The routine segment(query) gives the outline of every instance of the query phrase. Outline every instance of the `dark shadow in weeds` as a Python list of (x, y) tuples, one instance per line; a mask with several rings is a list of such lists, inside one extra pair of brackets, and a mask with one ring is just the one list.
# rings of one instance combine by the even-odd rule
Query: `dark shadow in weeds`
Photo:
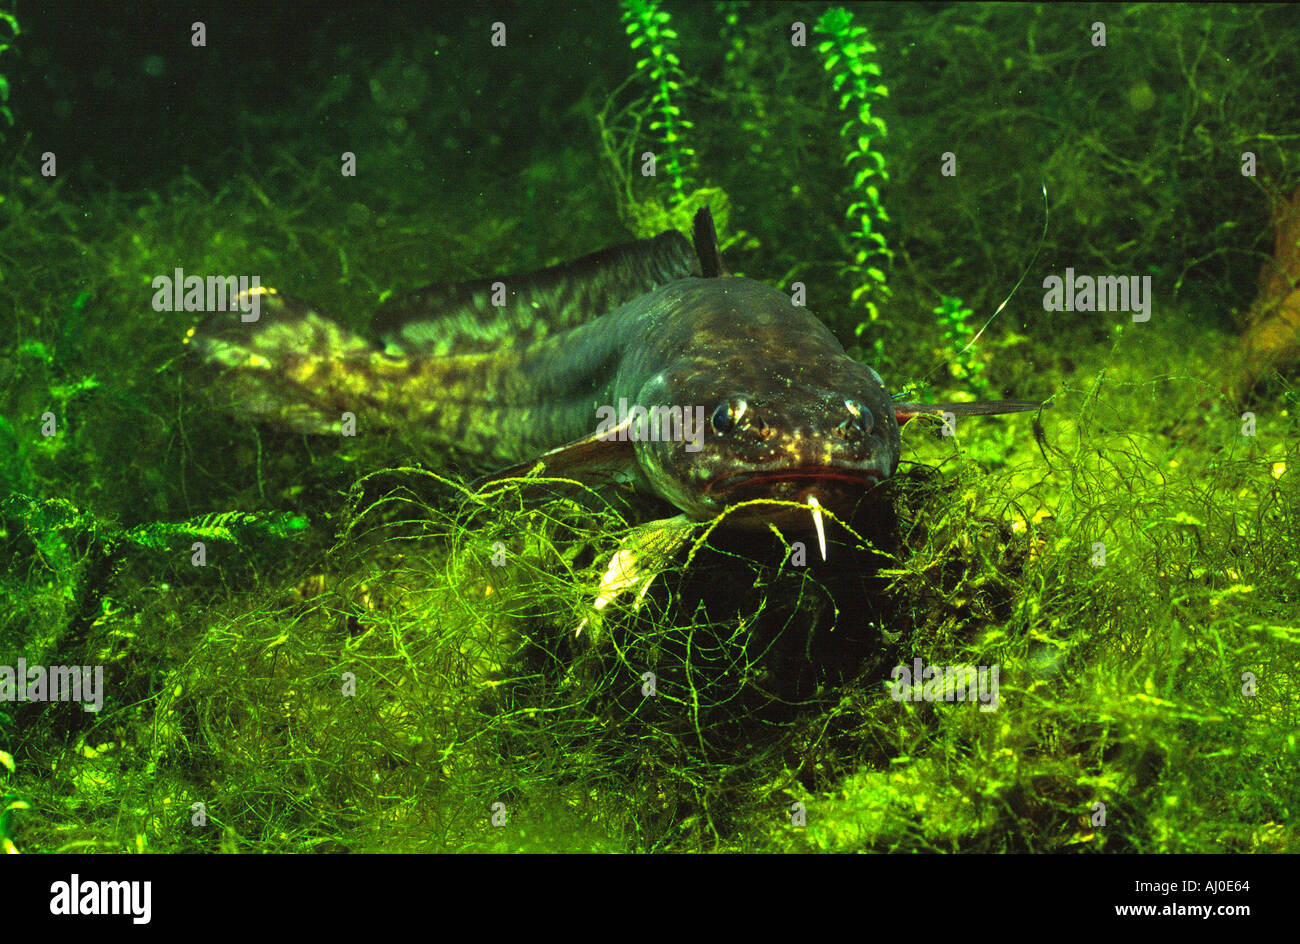
[[(628, 594), (588, 625), (604, 566), (631, 528), (625, 507), (605, 493), (533, 503), (512, 487), (494, 491), (489, 503), (468, 508), (448, 534), (453, 561), (466, 554), (448, 573), (475, 570), (467, 584), (482, 595), (481, 613), (502, 657), (489, 674), (493, 681), (479, 707), (500, 757), (524, 760), (562, 782), (639, 795), (638, 816), (663, 811), (635, 826), (649, 848), (669, 840), (665, 832), (695, 825), (714, 841), (734, 836), (751, 807), (796, 781), (806, 790), (828, 789), (844, 773), (862, 766), (888, 767), (893, 752), (861, 736), (875, 705), (888, 700), (891, 668), (911, 657), (917, 625), (953, 626), (948, 642), (961, 649), (991, 623), (1006, 620), (1028, 543), (1004, 522), (946, 513), (934, 522), (935, 509), (952, 510), (957, 483), (917, 465), (873, 490), (844, 525), (827, 522), (828, 558), (822, 561), (813, 533), (698, 528), (654, 577), (639, 600)], [(992, 558), (1008, 578), (1004, 583), (985, 575), (975, 593), (961, 589), (971, 571)], [(945, 558), (930, 553), (924, 572), (909, 571), (914, 550), (940, 540), (951, 550)]]

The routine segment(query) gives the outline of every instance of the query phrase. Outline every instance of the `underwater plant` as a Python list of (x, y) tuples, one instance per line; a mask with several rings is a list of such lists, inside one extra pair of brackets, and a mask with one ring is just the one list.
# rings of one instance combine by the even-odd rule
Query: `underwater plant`
[[(859, 282), (852, 292), (853, 302), (865, 299), (869, 323), (879, 322), (880, 314), (872, 294), (887, 298), (889, 294), (883, 267), (894, 257), (878, 227), (889, 222), (876, 181), (889, 181), (885, 158), (875, 145), (888, 133), (883, 119), (872, 114), (872, 102), (888, 96), (888, 88), (880, 82), (881, 68), (872, 58), (877, 48), (866, 38), (867, 28), (854, 24), (851, 13), (840, 6), (826, 10), (813, 29), (829, 37), (816, 48), (824, 58), (823, 67), (831, 76), (832, 89), (839, 94), (839, 108), (850, 115), (838, 132), (849, 148), (843, 164), (856, 168), (852, 185), (855, 198), (844, 212), (852, 228), (849, 234), (853, 247), (852, 261), (842, 271)], [(859, 336), (868, 325), (858, 325)]]
[[(0, 9), (0, 26), (8, 30), (8, 37), (0, 36), (0, 55), (12, 46), (11, 40), (17, 37), (20, 33), (18, 20), (10, 13)], [(7, 107), (10, 85), (4, 74), (0, 72), (0, 115), (9, 127), (13, 126), (14, 120), (11, 110)], [(4, 140), (4, 135), (0, 131), (0, 141)]]
[[(687, 81), (675, 49), (679, 34), (671, 28), (670, 15), (660, 9), (657, 0), (624, 0), (622, 17), (632, 50), (646, 50), (626, 80), (613, 92), (595, 118), (610, 178), (616, 192), (620, 213), (630, 230), (641, 237), (653, 237), (669, 229), (689, 230), (696, 211), (707, 207), (714, 214), (721, 232), (728, 232), (729, 197), (721, 187), (700, 185), (694, 150), (687, 141), (694, 123), (683, 116), (681, 104)], [(642, 196), (634, 185), (638, 178), (659, 178), (662, 168), (666, 186), (656, 186), (653, 192)], [(648, 90), (629, 103), (619, 105), (622, 91), (630, 86), (645, 86)], [(737, 231), (722, 243), (724, 248), (746, 235)], [(649, 152), (645, 146), (647, 138), (653, 143)], [(645, 159), (653, 154), (653, 164)]]
[[(11, 854), (19, 851), (13, 840), (14, 830), (14, 813), (31, 808), (28, 802), (14, 790), (8, 790), (0, 798), (0, 854)], [(16, 773), (16, 764), (11, 754), (0, 749), (0, 767), (4, 768), (5, 780)], [(0, 718), (6, 717), (0, 712)]]
[(943, 295), (939, 304), (933, 310), (947, 348), (953, 352), (950, 370), (953, 376), (964, 383), (973, 393), (980, 397), (987, 396), (990, 384), (984, 374), (984, 365), (974, 351), (973, 344), (978, 334), (971, 322), (974, 312), (958, 297)]
[(675, 99), (683, 87), (684, 79), (679, 57), (672, 51), (672, 45), (679, 35), (670, 27), (671, 16), (659, 8), (658, 0), (622, 0), (623, 12), (622, 16), (632, 51), (648, 45), (647, 54), (636, 62), (636, 71), (652, 88), (650, 107), (654, 116), (648, 130), (659, 134), (664, 150), (664, 167), (670, 186), (679, 202), (693, 183), (686, 169), (695, 153), (682, 136), (692, 128), (692, 123), (682, 116), (681, 110)]

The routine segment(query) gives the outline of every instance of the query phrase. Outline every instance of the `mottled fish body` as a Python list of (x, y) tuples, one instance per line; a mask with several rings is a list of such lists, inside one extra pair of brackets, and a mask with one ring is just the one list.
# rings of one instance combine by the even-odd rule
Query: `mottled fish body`
[[(198, 330), (194, 342), (208, 361), (221, 366), (236, 405), (274, 423), (307, 433), (336, 432), (341, 414), (352, 411), (361, 423), (419, 428), (427, 440), (481, 469), (525, 472), (541, 460), (549, 474), (577, 477), (613, 474), (636, 482), (700, 521), (748, 498), (777, 498), (847, 513), (871, 485), (895, 472), (901, 451), (899, 423), (921, 412), (998, 413), (1038, 409), (1039, 403), (1024, 401), (930, 405), (895, 404), (878, 373), (851, 358), (824, 324), (785, 293), (758, 281), (724, 275), (707, 213), (697, 218), (695, 250), (682, 234), (672, 231), (531, 274), (425, 289), (382, 306), (373, 322), (381, 347), (271, 289), (262, 299), (262, 319), (250, 326), (227, 314)], [(779, 517), (766, 505), (730, 523), (753, 524)], [(624, 419), (624, 403), (671, 419), (652, 429), (635, 409)]]
[(293, 431), (317, 434), (336, 433), (345, 410), (379, 427), (417, 429), (430, 447), (448, 451), (469, 467), (485, 472), (519, 461), (589, 432), (595, 403), (604, 398), (624, 341), (592, 317), (699, 270), (690, 242), (674, 230), (653, 238), (622, 245), (532, 273), (422, 289), (380, 306), (371, 323), (382, 346), (319, 314), (310, 304), (272, 289), (262, 289), (260, 321), (248, 325), (230, 313), (215, 314), (191, 336), (206, 361), (223, 369), (221, 384), (230, 397), (231, 408)]

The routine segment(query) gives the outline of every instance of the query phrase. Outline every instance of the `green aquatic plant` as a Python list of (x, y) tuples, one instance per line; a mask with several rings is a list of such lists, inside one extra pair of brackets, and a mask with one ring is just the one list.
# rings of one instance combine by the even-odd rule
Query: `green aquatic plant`
[(657, 0), (622, 0), (622, 19), (633, 51), (646, 47), (646, 54), (636, 62), (636, 74), (651, 87), (650, 109), (653, 115), (648, 128), (662, 143), (664, 154), (663, 169), (677, 201), (682, 200), (693, 184), (688, 170), (695, 153), (684, 136), (692, 127), (692, 122), (684, 117), (678, 102), (685, 80), (679, 57), (672, 51), (679, 35), (671, 27), (671, 16), (661, 9)]
[[(855, 302), (864, 299), (870, 323), (879, 322), (879, 309), (871, 296), (889, 297), (884, 267), (894, 257), (880, 228), (890, 220), (881, 202), (878, 184), (889, 181), (885, 158), (877, 146), (887, 132), (885, 121), (871, 112), (873, 103), (888, 96), (888, 88), (880, 82), (881, 70), (873, 58), (877, 48), (867, 39), (867, 28), (854, 24), (851, 12), (835, 6), (825, 12), (814, 27), (816, 31), (829, 37), (816, 48), (824, 58), (823, 67), (831, 76), (832, 90), (839, 94), (838, 107), (850, 115), (838, 132), (848, 146), (844, 164), (855, 170), (851, 190), (854, 197), (844, 214), (850, 224), (851, 262), (844, 271), (858, 282), (851, 295)], [(866, 328), (860, 324), (858, 334)]]
[(181, 551), (186, 561), (194, 542), (224, 542), (251, 549), (270, 541), (300, 537), (309, 524), (304, 516), (285, 512), (232, 512), (204, 515), (180, 522), (155, 521), (127, 529), (120, 528), (63, 498), (38, 498), (15, 492), (0, 500), (0, 533), (11, 551), (8, 573), (0, 574), (0, 590), (5, 604), (0, 609), (0, 627), (34, 613), (45, 613), (54, 618), (36, 622), (34, 636), (25, 640), (16, 635), (6, 640), (7, 652), (45, 659), (54, 651), (77, 613), (92, 612), (105, 592), (104, 579), (135, 553)]
[[(19, 851), (13, 840), (15, 834), (14, 823), (14, 813), (31, 808), (28, 803), (15, 789), (7, 789), (0, 797), (0, 854), (11, 854)], [(0, 749), (0, 765), (3, 769), (3, 781), (0, 781), (0, 790), (7, 786), (4, 782), (16, 774), (16, 764), (11, 754)], [(0, 712), (0, 718), (6, 717)]]
[[(660, 9), (658, 0), (623, 0), (623, 19), (632, 50), (644, 52), (631, 75), (611, 95), (595, 117), (608, 174), (617, 195), (619, 211), (630, 230), (640, 237), (651, 237), (671, 228), (688, 232), (697, 209), (710, 207), (721, 233), (728, 233), (729, 197), (721, 187), (701, 186), (695, 166), (695, 151), (688, 139), (694, 124), (683, 115), (680, 103), (685, 94), (686, 78), (675, 50), (678, 38), (668, 13)], [(654, 143), (653, 178), (666, 177), (667, 186), (656, 186), (650, 194), (639, 190), (635, 181), (651, 175), (645, 159), (647, 139)], [(629, 103), (621, 95), (628, 87), (649, 87)], [(736, 231), (723, 241), (723, 249), (746, 235)]]
[[(20, 33), (20, 29), (17, 19), (9, 12), (0, 9), (0, 55), (12, 46), (12, 42)], [(0, 116), (10, 128), (14, 125), (14, 119), (12, 113), (7, 104), (10, 91), (10, 85), (5, 75), (0, 72)], [(4, 135), (0, 132), (0, 141), (4, 140)], [(4, 35), (7, 30), (8, 36)]]
[(984, 374), (984, 364), (972, 345), (978, 334), (972, 322), (975, 313), (960, 298), (943, 295), (939, 305), (933, 309), (947, 350), (951, 352), (950, 370), (954, 378), (962, 382), (968, 390), (980, 398), (988, 396), (990, 385)]

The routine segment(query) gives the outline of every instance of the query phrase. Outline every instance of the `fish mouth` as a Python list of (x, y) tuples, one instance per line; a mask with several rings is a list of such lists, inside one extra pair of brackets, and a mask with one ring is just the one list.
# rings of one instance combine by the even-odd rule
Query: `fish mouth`
[(816, 531), (818, 546), (823, 560), (827, 559), (827, 544), (822, 509), (843, 515), (849, 514), (867, 491), (887, 476), (875, 468), (857, 468), (808, 466), (775, 470), (731, 472), (713, 481), (706, 490), (712, 497), (729, 505), (737, 505), (751, 499), (778, 499), (806, 506), (802, 512), (788, 507), (777, 511), (767, 508), (760, 510), (742, 510), (731, 517), (730, 524), (734, 527), (746, 528), (765, 527), (769, 525), (812, 526)]
[(881, 471), (870, 468), (859, 468), (807, 466), (774, 470), (732, 472), (719, 477), (707, 484), (706, 495), (733, 498), (737, 492), (760, 491), (764, 494), (754, 497), (779, 497), (780, 493), (800, 491), (804, 489), (821, 487), (831, 492), (865, 491), (884, 479), (885, 475)]

